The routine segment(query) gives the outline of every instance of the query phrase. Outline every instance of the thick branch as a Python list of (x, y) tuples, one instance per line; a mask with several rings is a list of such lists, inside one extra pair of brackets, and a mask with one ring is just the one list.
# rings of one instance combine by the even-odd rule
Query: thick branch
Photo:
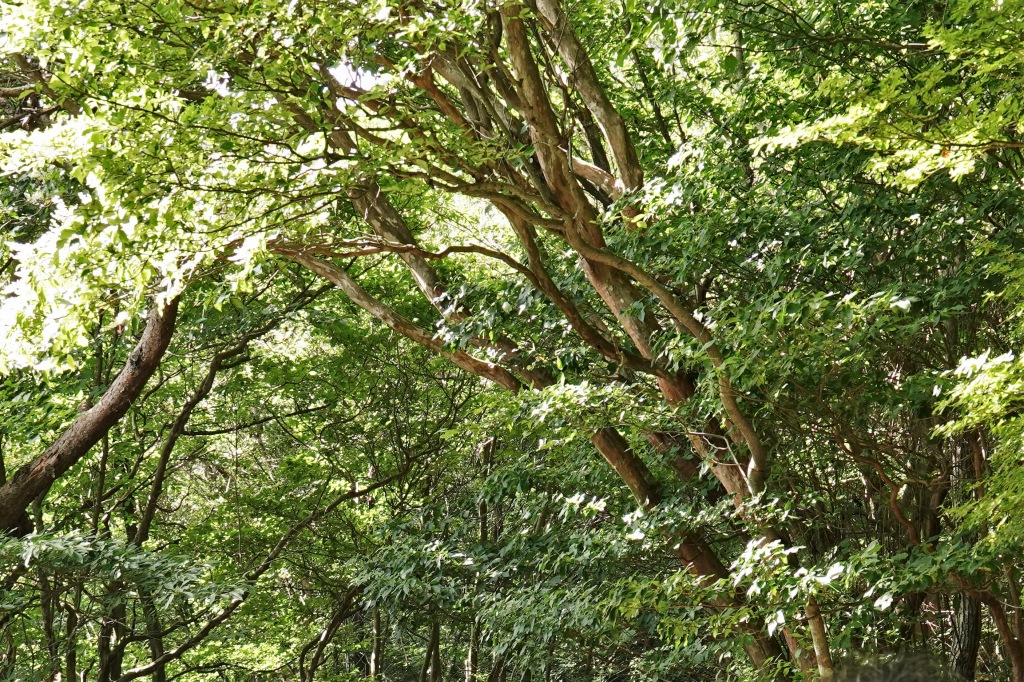
[(521, 382), (507, 370), (495, 364), (477, 358), (461, 350), (447, 350), (441, 340), (368, 294), (346, 271), (332, 264), (305, 253), (279, 251), (283, 255), (333, 283), (359, 306), (403, 336), (448, 358), (461, 368), (492, 381), (510, 390), (517, 391), (522, 387)]
[(0, 97), (7, 98), (15, 98), (19, 97), (24, 93), (29, 92), (35, 89), (35, 85), (24, 85), (12, 87), (0, 88)]
[(51, 88), (45, 76), (37, 67), (33, 66), (27, 57), (21, 54), (14, 54), (13, 59), (16, 64), (23, 73), (29, 80), (38, 85), (42, 92), (60, 105), (64, 110), (73, 115), (77, 115), (81, 112), (81, 108), (74, 100), (63, 98)]
[(634, 191), (643, 185), (643, 172), (635, 149), (623, 118), (611, 102), (599, 80), (588, 55), (580, 43), (570, 23), (556, 0), (536, 0), (537, 10), (547, 24), (559, 53), (571, 72), (572, 82), (580, 94), (587, 108), (594, 116), (607, 139), (622, 181), (628, 191)]
[(653, 294), (678, 323), (702, 344), (713, 366), (718, 370), (719, 395), (729, 419), (742, 436), (750, 454), (750, 460), (747, 473), (750, 490), (754, 495), (763, 492), (767, 469), (767, 452), (756, 431), (740, 407), (737, 399), (737, 395), (723, 369), (725, 358), (715, 343), (710, 331), (695, 315), (693, 310), (682, 302), (673, 292), (651, 275), (631, 261), (620, 257), (603, 248), (595, 248), (570, 231), (564, 231), (563, 235), (574, 249), (586, 259), (615, 269), (628, 275)]
[(83, 457), (126, 413), (156, 369), (167, 348), (174, 330), (178, 303), (175, 298), (162, 309), (155, 304), (151, 311), (144, 331), (136, 347), (129, 356), (124, 367), (96, 405), (80, 415), (73, 422), (44, 453), (18, 470), (8, 483), (0, 487), (0, 529), (9, 530), (17, 527), (19, 519), (34, 499), (48, 490), (51, 485)]

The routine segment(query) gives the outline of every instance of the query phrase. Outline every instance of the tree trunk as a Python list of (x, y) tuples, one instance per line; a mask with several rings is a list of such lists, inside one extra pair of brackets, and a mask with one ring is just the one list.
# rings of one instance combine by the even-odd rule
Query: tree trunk
[[(1011, 682), (1024, 682), (1024, 644), (1009, 622), (1002, 600), (990, 591), (986, 590), (976, 590), (969, 588), (965, 583), (965, 592), (976, 599), (987, 607), (1002, 641), (1004, 652), (1010, 663), (1012, 672)], [(966, 581), (961, 581), (962, 585)]]
[(147, 633), (147, 639), (151, 660), (157, 664), (152, 676), (153, 682), (166, 682), (166, 671), (165, 666), (161, 661), (165, 653), (161, 623), (153, 596), (147, 592), (140, 595), (142, 601)]
[(436, 633), (434, 637), (435, 643), (432, 656), (429, 682), (440, 682), (443, 674), (442, 669), (442, 665), (440, 653), (440, 624), (435, 620), (434, 627)]
[(423, 663), (419, 677), (419, 682), (435, 682), (440, 679), (439, 641), (440, 633), (439, 622), (435, 619), (430, 622), (429, 630), (428, 641)]
[(60, 670), (59, 657), (59, 645), (55, 634), (54, 591), (45, 569), (40, 565), (38, 569), (38, 575), (40, 586), (40, 611), (45, 647), (47, 654), (47, 667), (52, 670), (51, 677)]
[[(123, 604), (118, 604), (104, 617), (101, 623), (99, 635), (98, 649), (99, 663), (98, 682), (115, 682), (122, 675), (122, 656), (121, 649), (117, 646), (124, 634), (125, 608)], [(108, 586), (107, 595), (115, 595), (123, 589), (123, 584), (116, 582)]]
[(955, 672), (967, 682), (973, 682), (976, 675), (976, 665), (981, 639), (981, 607), (980, 602), (967, 594), (961, 593), (958, 598), (958, 603), (952, 617), (952, 632), (950, 656), (951, 666)]
[(479, 625), (475, 622), (471, 623), (467, 656), (465, 664), (465, 682), (475, 682), (478, 666), (479, 644), (480, 637), (479, 634)]
[(487, 682), (504, 682), (506, 675), (506, 668), (504, 656), (496, 656), (493, 662), (492, 667), (487, 679)]
[[(523, 386), (509, 371), (499, 365), (478, 359), (462, 351), (449, 352), (444, 349), (441, 342), (423, 328), (398, 314), (391, 308), (370, 295), (344, 270), (331, 263), (304, 253), (281, 250), (287, 257), (334, 283), (346, 293), (352, 301), (402, 335), (447, 357), (464, 369), (516, 392)], [(597, 432), (591, 439), (598, 451), (629, 488), (640, 505), (648, 509), (660, 503), (662, 497), (652, 474), (644, 462), (631, 449), (623, 437), (614, 428), (605, 428)], [(688, 569), (703, 580), (712, 582), (729, 574), (711, 547), (697, 537), (674, 538), (677, 556)], [(764, 632), (763, 627), (753, 624), (749, 627), (756, 642), (744, 647), (755, 666), (760, 667), (782, 657), (783, 653), (778, 643)], [(737, 607), (736, 600), (730, 600), (721, 607)]]
[(833, 679), (834, 671), (824, 623), (816, 598), (812, 595), (808, 597), (805, 611), (810, 631), (820, 679), (824, 681)]
[(81, 600), (81, 585), (75, 591), (74, 603), (67, 605), (65, 619), (65, 658), (64, 679), (73, 682), (77, 676), (77, 650), (78, 628), (78, 610)]
[(383, 639), (379, 607), (375, 606), (372, 610), (371, 633), (371, 649), (369, 675), (371, 680), (380, 680), (382, 673), (382, 659)]
[(7, 483), (0, 487), (0, 530), (19, 533), (23, 515), (33, 500), (46, 492), (54, 482), (82, 458), (126, 413), (158, 366), (167, 348), (174, 329), (178, 302), (175, 298), (162, 309), (156, 305), (152, 308), (144, 331), (137, 345), (128, 358), (123, 368), (97, 404), (79, 415), (65, 431), (37, 458), (20, 468)]

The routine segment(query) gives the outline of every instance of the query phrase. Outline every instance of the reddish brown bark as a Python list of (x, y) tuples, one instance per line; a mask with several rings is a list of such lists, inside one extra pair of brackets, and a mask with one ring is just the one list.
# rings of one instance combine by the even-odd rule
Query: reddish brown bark
[(596, 120), (609, 143), (618, 171), (627, 191), (637, 190), (643, 183), (643, 172), (635, 149), (623, 119), (608, 97), (599, 80), (587, 53), (582, 47), (571, 25), (556, 0), (537, 0), (536, 4), (540, 15), (548, 25), (558, 51), (570, 70), (573, 84), (580, 94), (587, 108)]

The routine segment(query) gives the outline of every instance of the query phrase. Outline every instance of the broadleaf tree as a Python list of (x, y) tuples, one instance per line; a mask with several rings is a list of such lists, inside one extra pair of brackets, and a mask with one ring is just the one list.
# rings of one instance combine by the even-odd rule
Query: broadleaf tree
[(27, 0), (2, 4), (2, 299), (0, 519), (5, 529), (4, 673), (9, 679), (226, 677), (230, 679), (827, 679), (864, 649), (883, 658), (921, 649), (965, 679), (1024, 679), (1019, 507), (1020, 147), (1019, 3), (721, 3), (698, 0), (467, 2), (134, 2)]

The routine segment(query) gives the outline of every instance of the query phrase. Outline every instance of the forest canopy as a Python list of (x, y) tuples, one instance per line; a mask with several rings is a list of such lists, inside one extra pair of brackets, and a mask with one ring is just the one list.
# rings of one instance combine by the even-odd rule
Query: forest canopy
[(362, 0), (0, 0), (0, 681), (462, 680), (466, 682), (831, 680), (853, 665), (916, 657), (960, 680), (1024, 680), (1021, 556), (1024, 552), (1024, 234), (1020, 220), (1024, 195), (1024, 6), (1019, 0), (722, 2), (701, 0)]

